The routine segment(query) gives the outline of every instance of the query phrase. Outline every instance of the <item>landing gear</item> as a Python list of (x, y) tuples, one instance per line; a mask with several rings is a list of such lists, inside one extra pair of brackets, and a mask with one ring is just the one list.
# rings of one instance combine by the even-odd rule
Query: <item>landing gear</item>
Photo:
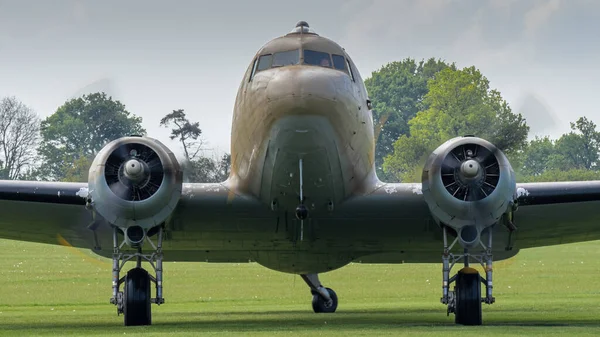
[(466, 267), (457, 272), (454, 291), (456, 300), (455, 319), (455, 323), (465, 325), (482, 325), (481, 286), (480, 276), (476, 269)]
[(147, 271), (141, 268), (134, 268), (128, 272), (124, 282), (124, 291), (123, 295), (124, 299), (123, 311), (124, 315), (124, 322), (125, 326), (147, 325), (151, 325), (150, 276)]
[(318, 274), (302, 274), (301, 277), (307, 284), (310, 288), (313, 296), (312, 303), (313, 311), (316, 313), (332, 313), (336, 311), (338, 304), (338, 299), (336, 293), (332, 289), (323, 287), (318, 278)]
[[(133, 247), (138, 249), (136, 253), (122, 252), (121, 250), (126, 243), (126, 239), (120, 242), (118, 236), (118, 229), (114, 227), (113, 234), (113, 295), (109, 302), (117, 306), (117, 314), (124, 314), (124, 326), (147, 325), (151, 325), (151, 303), (155, 303), (159, 305), (164, 303), (164, 299), (162, 296), (162, 265), (163, 259), (162, 250), (163, 230), (162, 226), (158, 228), (157, 239), (156, 246), (149, 237), (144, 234), (143, 239), (138, 241), (140, 242)], [(133, 260), (135, 257), (136, 267), (128, 271), (125, 277), (119, 279), (119, 275), (126, 262)], [(148, 262), (152, 267), (156, 273), (156, 277), (154, 277), (141, 267), (142, 261)], [(154, 252), (150, 254), (143, 254), (141, 248), (145, 240), (153, 247)], [(156, 288), (156, 298), (151, 298), (151, 282), (155, 284)], [(123, 291), (118, 290), (123, 283)]]
[[(457, 238), (449, 247), (447, 241), (447, 228), (443, 227), (444, 251), (442, 258), (443, 262), (443, 285), (442, 287), (443, 295), (440, 302), (447, 305), (447, 314), (455, 313), (455, 323), (465, 325), (482, 325), (482, 307), (481, 303), (491, 304), (495, 302), (492, 292), (493, 288), (492, 281), (492, 227), (487, 229), (488, 237), (488, 243), (487, 248), (480, 239), (479, 244), (484, 250), (477, 254), (470, 254), (466, 247), (461, 255), (454, 255), (450, 251), (459, 239)], [(486, 278), (481, 277), (477, 270), (469, 266), (469, 260), (470, 258), (480, 263), (486, 272)], [(462, 259), (464, 266), (456, 275), (450, 277), (450, 272), (453, 266)], [(481, 296), (481, 284), (485, 284), (486, 292), (485, 298)], [(454, 290), (449, 292), (450, 284), (455, 283)]]

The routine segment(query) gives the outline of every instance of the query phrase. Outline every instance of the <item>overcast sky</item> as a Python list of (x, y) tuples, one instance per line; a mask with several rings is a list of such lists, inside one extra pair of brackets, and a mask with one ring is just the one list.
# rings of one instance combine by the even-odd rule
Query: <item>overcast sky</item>
[[(350, 0), (332, 1), (225, 1), (96, 1), (58, 0), (52, 1), (0, 0), (0, 96), (15, 96), (44, 117), (52, 113), (66, 100), (85, 91), (105, 90), (124, 103), (131, 112), (141, 116), (149, 135), (164, 141), (177, 151), (177, 145), (168, 141), (168, 131), (158, 126), (160, 118), (174, 109), (185, 109), (191, 119), (200, 121), (209, 148), (229, 151), (231, 119), (235, 96), (243, 73), (257, 50), (267, 41), (290, 31), (298, 20), (306, 20), (316, 32), (341, 44), (353, 58), (364, 78), (385, 63), (411, 57), (416, 59), (435, 57), (456, 63), (460, 67), (476, 65), (516, 111), (524, 113), (536, 132), (558, 135), (568, 130), (568, 122), (585, 115), (600, 124), (599, 96), (600, 0), (487, 0), (455, 1), (451, 0), (387, 1)], [(537, 115), (544, 119), (546, 129), (535, 128)], [(556, 120), (554, 128), (547, 120)]]

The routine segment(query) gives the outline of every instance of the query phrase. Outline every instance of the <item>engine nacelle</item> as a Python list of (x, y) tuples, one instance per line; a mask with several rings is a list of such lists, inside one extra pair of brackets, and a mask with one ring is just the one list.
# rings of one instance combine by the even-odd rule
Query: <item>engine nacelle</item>
[(424, 197), (434, 218), (439, 222), (456, 230), (457, 234), (462, 245), (466, 247), (471, 247), (478, 244), (481, 232), (486, 228), (499, 221), (513, 203), (516, 187), (514, 171), (505, 155), (490, 142), (476, 137), (457, 137), (446, 142), (437, 148), (429, 157), (423, 170), (422, 181), (422, 189)]
[(173, 153), (164, 145), (155, 139), (144, 137), (124, 137), (108, 143), (96, 156), (89, 170), (89, 196), (94, 211), (110, 223), (125, 230), (130, 227), (138, 226), (145, 230), (162, 224), (173, 212), (180, 198), (182, 190), (182, 171), (178, 162)]

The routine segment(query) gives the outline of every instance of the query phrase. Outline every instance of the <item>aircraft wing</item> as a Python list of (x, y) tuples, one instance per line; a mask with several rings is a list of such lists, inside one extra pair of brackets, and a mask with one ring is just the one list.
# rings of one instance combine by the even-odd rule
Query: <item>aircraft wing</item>
[[(102, 243), (102, 250), (112, 251), (112, 246), (107, 245), (111, 242), (111, 232), (104, 222), (95, 221), (93, 214), (86, 206), (88, 194), (88, 183), (45, 182), (33, 181), (12, 181), (0, 180), (0, 238), (54, 244), (63, 244), (92, 249)], [(180, 229), (190, 230), (201, 216), (206, 226), (211, 225), (218, 226), (222, 221), (226, 222), (234, 218), (239, 220), (270, 216), (269, 209), (254, 198), (236, 194), (223, 183), (183, 183), (181, 196), (173, 215), (183, 223), (178, 225)], [(93, 231), (97, 232), (96, 238)]]
[(0, 238), (39, 242), (56, 244), (60, 234), (64, 238), (75, 239), (79, 236), (80, 228), (84, 228), (92, 223), (92, 213), (85, 208), (88, 183), (43, 182), (33, 181), (12, 181), (0, 180)]
[(517, 228), (516, 235), (516, 246), (522, 248), (560, 244), (600, 239), (600, 181), (579, 181), (577, 182), (557, 182), (523, 183), (517, 184), (517, 199), (518, 208), (514, 213), (513, 222)]
[[(512, 220), (516, 230), (514, 234), (514, 247), (518, 249), (594, 240), (600, 240), (600, 181), (517, 183), (515, 201), (518, 207), (513, 213)], [(440, 233), (432, 217), (423, 194), (423, 185), (418, 183), (388, 183), (377, 185), (374, 190), (354, 197), (343, 203), (337, 209), (343, 216), (343, 227), (354, 232), (359, 232), (364, 225), (366, 219), (370, 220), (369, 230), (361, 232), (360, 237), (375, 240), (392, 240), (396, 245), (400, 244), (399, 238), (412, 242), (419, 242), (419, 246), (424, 249), (428, 248), (434, 251), (439, 248)], [(507, 232), (503, 225), (497, 232)], [(398, 227), (403, 227), (399, 232)]]

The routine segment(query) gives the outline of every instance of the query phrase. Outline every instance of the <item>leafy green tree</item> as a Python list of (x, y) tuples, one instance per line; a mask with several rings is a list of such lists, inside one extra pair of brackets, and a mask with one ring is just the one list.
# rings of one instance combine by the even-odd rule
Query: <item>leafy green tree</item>
[(596, 125), (585, 117), (581, 117), (575, 123), (570, 123), (572, 131), (563, 135), (557, 140), (552, 140), (548, 137), (531, 140), (521, 156), (523, 160), (518, 165), (512, 164), (517, 174), (517, 179), (524, 182), (543, 181), (589, 180), (600, 179), (600, 167), (599, 163), (600, 157), (600, 133), (596, 129)]
[(471, 134), (488, 140), (494, 144), (501, 150), (508, 153), (521, 150), (525, 147), (527, 135), (529, 128), (520, 114), (514, 114), (506, 101), (504, 101), (498, 91), (490, 89), (488, 80), (474, 67), (470, 67), (459, 70), (448, 67), (442, 70), (432, 79), (428, 83), (428, 91), (422, 103), (428, 108), (419, 112), (409, 122), (410, 134), (401, 136), (394, 144), (394, 152), (386, 157), (384, 161), (384, 170), (402, 181), (419, 181), (422, 166), (429, 155), (435, 148), (450, 138)]
[(562, 170), (558, 169), (552, 169), (544, 171), (542, 174), (535, 176), (526, 176), (519, 180), (519, 182), (546, 182), (569, 181), (581, 181), (596, 180), (600, 180), (600, 171), (597, 170), (579, 169)]
[(39, 150), (42, 161), (38, 175), (44, 179), (63, 180), (77, 176), (83, 179), (82, 175), (72, 173), (83, 168), (77, 166), (86, 161), (81, 158), (92, 158), (108, 142), (118, 138), (135, 134), (143, 136), (146, 132), (141, 124), (142, 119), (130, 113), (121, 102), (114, 100), (103, 93), (94, 93), (67, 101), (41, 123), (41, 132), (42, 140)]
[[(556, 160), (556, 152), (553, 139), (552, 140), (547, 136), (542, 138), (538, 137), (528, 143), (527, 149), (524, 152), (522, 164), (519, 172), (526, 176), (539, 176), (548, 170), (552, 170), (552, 165)], [(513, 167), (518, 168), (513, 163)]]
[(560, 137), (556, 142), (555, 147), (557, 154), (554, 160), (554, 167), (561, 170), (580, 169), (595, 170), (599, 168), (598, 164), (600, 149), (600, 133), (596, 129), (596, 125), (585, 117), (581, 117), (575, 123), (571, 123), (571, 132)]
[(373, 113), (376, 145), (375, 156), (375, 163), (378, 175), (383, 180), (388, 181), (395, 178), (387, 174), (382, 170), (384, 158), (393, 152), (393, 144), (400, 136), (409, 134), (408, 121), (414, 117), (418, 111), (427, 109), (422, 99), (428, 93), (427, 82), (434, 77), (441, 70), (449, 67), (455, 68), (454, 64), (450, 65), (443, 61), (432, 58), (417, 62), (413, 59), (407, 58), (402, 61), (389, 63), (373, 73), (365, 82), (370, 99), (373, 103)]
[(70, 182), (84, 182), (88, 181), (89, 169), (94, 159), (94, 156), (88, 156), (80, 155), (80, 157), (67, 168), (65, 172), (65, 176), (60, 180)]

